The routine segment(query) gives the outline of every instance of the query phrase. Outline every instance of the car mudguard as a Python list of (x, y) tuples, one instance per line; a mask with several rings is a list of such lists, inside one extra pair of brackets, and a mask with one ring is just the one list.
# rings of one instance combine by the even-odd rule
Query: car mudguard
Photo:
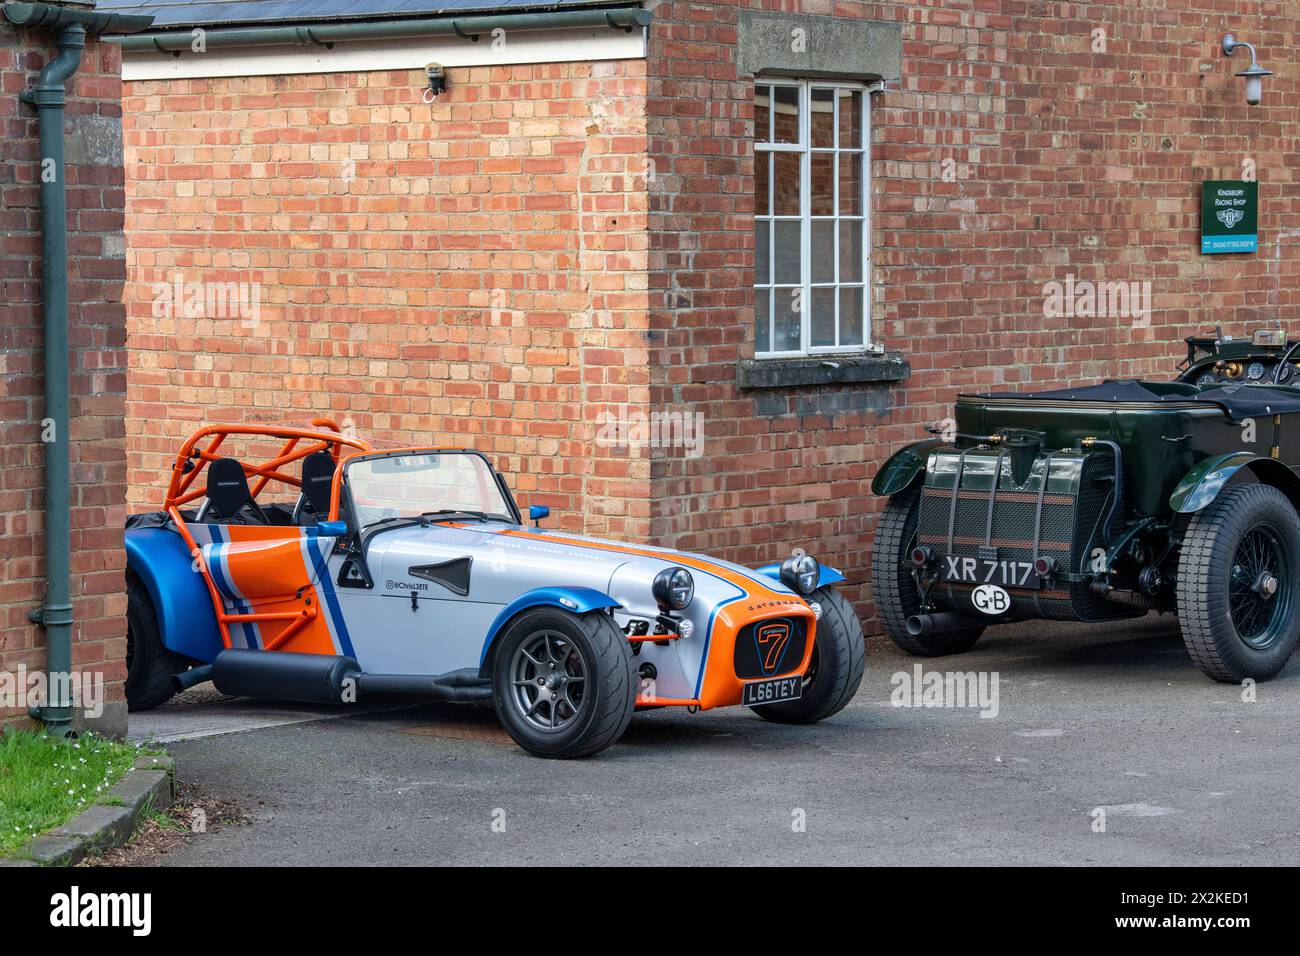
[(872, 481), (872, 492), (878, 496), (889, 496), (905, 490), (924, 473), (930, 450), (945, 443), (940, 437), (920, 441), (907, 446), (892, 455), (877, 472)]
[[(845, 580), (845, 576), (837, 569), (823, 564), (819, 565), (820, 573), (817, 587), (819, 588), (835, 584)], [(754, 570), (780, 582), (780, 574), (781, 562), (760, 566)]]
[(1180, 479), (1170, 496), (1169, 503), (1174, 512), (1186, 514), (1197, 512), (1208, 506), (1227, 485), (1244, 469), (1248, 469), (1259, 482), (1279, 487), (1294, 502), (1300, 502), (1300, 480), (1288, 467), (1277, 460), (1261, 456), (1251, 452), (1239, 451), (1210, 457), (1199, 462)]
[(164, 646), (169, 650), (201, 662), (211, 662), (224, 647), (208, 590), (202, 574), (196, 571), (184, 540), (174, 531), (158, 527), (128, 529), (125, 536), (128, 567), (142, 579), (153, 601)]
[(579, 615), (602, 609), (620, 607), (620, 603), (605, 593), (589, 587), (541, 587), (526, 592), (505, 606), (493, 621), (488, 630), (481, 655), (479, 672), (481, 676), (489, 676), (491, 668), (491, 651), (496, 639), (507, 624), (522, 612), (538, 606), (554, 606)]

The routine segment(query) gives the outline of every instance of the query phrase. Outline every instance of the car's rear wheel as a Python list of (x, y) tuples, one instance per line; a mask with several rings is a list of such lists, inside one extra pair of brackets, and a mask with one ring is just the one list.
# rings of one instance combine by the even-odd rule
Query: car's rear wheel
[(914, 485), (889, 499), (879, 521), (872, 551), (872, 586), (877, 612), (887, 633), (896, 645), (911, 654), (919, 656), (941, 656), (967, 651), (977, 642), (984, 629), (982, 625), (942, 631), (923, 635), (911, 635), (907, 629), (907, 619), (921, 612), (921, 600), (912, 572), (904, 563), (916, 546), (921, 490), (920, 485)]
[(186, 658), (167, 650), (162, 641), (156, 612), (150, 593), (142, 580), (135, 572), (127, 569), (126, 582), (128, 598), (127, 623), (127, 675), (124, 690), (130, 712), (148, 710), (162, 704), (177, 692), (171, 678), (187, 668)]
[(630, 649), (624, 634), (605, 613), (595, 613), (579, 616), (557, 608), (539, 608), (521, 614), (506, 629), (495, 652), (493, 671), (493, 697), (498, 716), (508, 733), (525, 750), (540, 757), (569, 758), (591, 756), (616, 742), (626, 730), (635, 706), (636, 692)]
[(1217, 681), (1267, 680), (1277, 674), (1291, 657), (1300, 638), (1300, 518), (1288, 498), (1276, 488), (1258, 483), (1228, 488), (1206, 508), (1192, 516), (1180, 549), (1177, 585), (1178, 614), (1185, 644), (1195, 666)]
[(809, 724), (828, 718), (845, 707), (858, 690), (865, 668), (865, 638), (860, 624), (851, 604), (835, 589), (827, 587), (814, 591), (808, 600), (820, 604), (821, 612), (816, 626), (814, 646), (808, 670), (804, 676), (801, 696), (793, 700), (753, 707), (754, 712), (773, 722), (795, 724)]

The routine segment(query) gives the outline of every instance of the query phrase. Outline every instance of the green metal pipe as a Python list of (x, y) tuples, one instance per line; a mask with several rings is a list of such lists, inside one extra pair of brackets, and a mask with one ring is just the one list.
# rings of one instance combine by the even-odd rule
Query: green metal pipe
[[(297, 26), (240, 27), (204, 29), (202, 40), (205, 49), (238, 47), (308, 45), (332, 46), (335, 42), (396, 39), (454, 34), (471, 40), (500, 28), (506, 32), (573, 27), (606, 27), (628, 31), (650, 24), (652, 12), (636, 7), (611, 8), (464, 17), (326, 23)], [(179, 53), (192, 51), (196, 38), (193, 30), (187, 28), (123, 37), (106, 37), (106, 41), (120, 44), (125, 51), (153, 51)]]
[(40, 186), (42, 233), (42, 295), (44, 319), (44, 345), (45, 419), (41, 424), (45, 450), (45, 514), (46, 592), (43, 605), (31, 616), (46, 629), (48, 696), (40, 714), (50, 734), (65, 736), (71, 733), (72, 709), (69, 682), (72, 671), (71, 639), (73, 619), (70, 576), (69, 377), (67, 218), (64, 152), (64, 123), (65, 83), (78, 69), (86, 40), (86, 29), (78, 23), (61, 28), (57, 35), (58, 54), (44, 67), (33, 90), (21, 96), (24, 101), (37, 107), (41, 165)]
[(42, 605), (29, 614), (31, 620), (45, 628), (47, 651), (47, 700), (34, 715), (45, 721), (47, 733), (65, 737), (72, 732), (71, 678), (73, 609), (71, 592), (69, 372), (67, 206), (64, 149), (64, 108), (67, 82), (79, 68), (88, 30), (145, 28), (152, 22), (152, 17), (117, 17), (37, 4), (4, 5), (5, 17), (19, 27), (42, 27), (55, 31), (58, 53), (44, 66), (33, 88), (20, 95), (21, 101), (37, 108), (40, 166), (39, 170), (42, 238), (42, 279), (45, 418), (41, 425), (46, 467), (44, 502), (45, 519), (46, 591)]

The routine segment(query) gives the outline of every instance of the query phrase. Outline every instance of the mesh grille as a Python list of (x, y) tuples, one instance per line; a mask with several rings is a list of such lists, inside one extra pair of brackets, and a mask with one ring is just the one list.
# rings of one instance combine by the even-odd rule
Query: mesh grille
[[(1094, 547), (1101, 545), (1101, 524), (1114, 489), (1114, 464), (1111, 452), (1054, 452), (1053, 476), (1043, 497), (1037, 547), (1034, 539), (1040, 487), (1049, 457), (1041, 454), (1024, 485), (1014, 485), (1009, 461), (1003, 460), (990, 520), (990, 483), (997, 452), (968, 450), (954, 510), (951, 481), (960, 453), (942, 453), (944, 470), (928, 473), (921, 501), (918, 525), (918, 544), (929, 546), (936, 554), (978, 558), (988, 554), (987, 547), (995, 548), (998, 560), (1032, 562), (1037, 556), (1055, 557), (1060, 568), (1076, 574), (1086, 570)], [(1085, 582), (1070, 582), (1051, 588), (1005, 588), (1012, 599), (1011, 615), (1018, 617), (1089, 621), (1132, 616), (1132, 610), (1096, 595)], [(970, 609), (973, 584), (938, 582), (929, 593), (936, 603), (960, 610)]]

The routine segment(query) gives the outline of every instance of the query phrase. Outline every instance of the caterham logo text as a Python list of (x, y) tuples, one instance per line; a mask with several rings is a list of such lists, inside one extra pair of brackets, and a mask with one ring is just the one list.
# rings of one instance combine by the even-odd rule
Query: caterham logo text
[(764, 674), (768, 675), (776, 673), (781, 663), (791, 635), (790, 623), (783, 621), (777, 621), (762, 625), (755, 630), (755, 638)]

